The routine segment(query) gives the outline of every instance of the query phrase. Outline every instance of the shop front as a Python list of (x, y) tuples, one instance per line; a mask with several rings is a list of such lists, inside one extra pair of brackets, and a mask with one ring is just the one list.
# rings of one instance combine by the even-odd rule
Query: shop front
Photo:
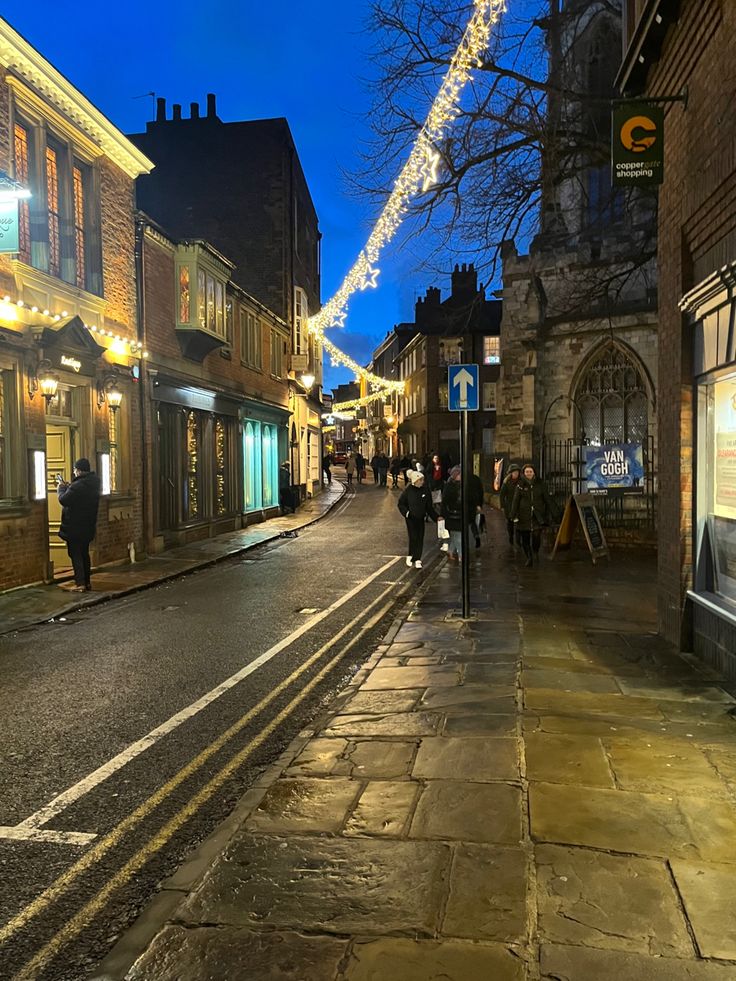
[(693, 606), (694, 647), (696, 653), (714, 667), (736, 678), (736, 262), (711, 276), (685, 297), (680, 306), (694, 321), (694, 367), (697, 414), (695, 440), (696, 445), (693, 588), (687, 593)]
[(279, 467), (287, 458), (288, 422), (289, 416), (288, 411), (254, 402), (247, 402), (243, 410), (241, 422), (243, 454), (243, 509), (246, 523), (262, 520), (279, 512)]
[(149, 546), (153, 551), (215, 536), (240, 527), (238, 447), (238, 424), (239, 402), (236, 397), (187, 386), (159, 376), (154, 381), (153, 390), (155, 539)]

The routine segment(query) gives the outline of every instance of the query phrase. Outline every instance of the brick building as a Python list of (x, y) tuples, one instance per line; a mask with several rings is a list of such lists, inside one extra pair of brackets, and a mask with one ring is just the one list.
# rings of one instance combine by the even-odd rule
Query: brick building
[(416, 302), (414, 323), (401, 323), (395, 329), (399, 349), (395, 359), (399, 379), (405, 382), (404, 393), (397, 398), (397, 427), (399, 452), (420, 459), (429, 452), (447, 453), (456, 464), (460, 456), (458, 413), (448, 411), (448, 365), (472, 362), (480, 366), (480, 411), (469, 413), (469, 446), (475, 470), (490, 484), (495, 450), (496, 393), (502, 355), (500, 345), (501, 301), (487, 299), (484, 290), (478, 287), (476, 270), (473, 265), (455, 266), (451, 279), (451, 294), (443, 301), (440, 288), (432, 287)]
[(137, 331), (134, 255), (134, 180), (151, 169), (150, 161), (5, 21), (0, 20), (0, 169), (32, 196), (3, 204), (4, 230), (16, 223), (18, 241), (0, 240), (0, 431), (0, 589), (53, 578), (70, 568), (65, 547), (57, 535), (61, 515), (54, 490), (57, 473), (71, 480), (73, 460), (85, 456), (103, 477), (103, 495), (92, 559), (96, 565), (126, 558), (130, 547), (142, 548), (143, 527), (139, 444), (141, 436), (138, 376), (143, 350)]
[[(611, 493), (599, 499), (599, 510), (610, 535), (655, 541), (657, 442), (656, 412), (658, 379), (654, 202), (652, 196), (611, 190), (609, 153), (610, 103), (619, 66), (622, 23), (616, 4), (564, 0), (558, 22), (549, 22), (550, 79), (565, 95), (550, 107), (553, 129), (581, 134), (573, 151), (564, 152), (564, 136), (542, 153), (543, 189), (538, 232), (524, 256), (510, 240), (502, 245), (503, 315), (501, 330), (502, 364), (495, 449), (514, 460), (535, 460), (561, 504), (571, 492), (584, 490), (585, 452), (610, 443), (640, 445), (646, 478), (633, 494)], [(604, 158), (580, 148), (585, 141), (592, 148), (602, 146)], [(560, 155), (566, 170), (554, 172)]]
[(734, 112), (733, 69), (736, 4), (711, 0), (627, 0), (624, 60), (618, 81), (626, 95), (675, 96), (687, 88), (687, 102), (666, 105), (664, 145), (665, 174), (659, 197), (659, 429), (660, 441), (659, 622), (662, 633), (736, 678), (736, 245), (736, 116)]
[(137, 227), (143, 337), (149, 355), (144, 368), (147, 523), (146, 544), (149, 551), (210, 537), (278, 513), (278, 467), (288, 457), (289, 409), (287, 366), (290, 339), (288, 325), (233, 282), (234, 264), (203, 240), (176, 241), (147, 217), (139, 214)]
[[(233, 263), (233, 282), (287, 324), (292, 335), (289, 362), (291, 413), (289, 448), (293, 478), (302, 495), (316, 493), (321, 485), (321, 422), (322, 346), (307, 332), (307, 320), (320, 306), (320, 235), (317, 216), (286, 119), (224, 122), (217, 115), (215, 96), (209, 94), (206, 114), (201, 116), (198, 103), (191, 103), (189, 118), (182, 117), (181, 105), (173, 105), (172, 117), (168, 119), (165, 100), (159, 98), (156, 119), (146, 125), (146, 133), (131, 135), (131, 140), (155, 163), (155, 171), (137, 181), (137, 205), (177, 240), (203, 239)], [(313, 374), (315, 381), (308, 391), (298, 381), (303, 374)]]

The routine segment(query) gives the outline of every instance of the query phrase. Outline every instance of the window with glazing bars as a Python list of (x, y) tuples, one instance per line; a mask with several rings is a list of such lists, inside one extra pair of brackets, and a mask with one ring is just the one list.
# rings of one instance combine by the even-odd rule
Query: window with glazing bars
[[(25, 187), (30, 187), (29, 147), (29, 132), (27, 128), (15, 122), (14, 131), (14, 147), (15, 179)], [(30, 228), (30, 208), (27, 200), (20, 200), (19, 205), (19, 254), (21, 259), (26, 262), (30, 262), (31, 247)]]
[(61, 268), (60, 219), (60, 203), (58, 162), (57, 151), (51, 146), (47, 145), (45, 153), (48, 215), (49, 245), (49, 271), (52, 275), (60, 276)]
[(75, 164), (73, 170), (74, 233), (75, 239), (76, 271), (76, 285), (83, 290), (86, 286), (85, 215), (84, 173), (79, 165)]

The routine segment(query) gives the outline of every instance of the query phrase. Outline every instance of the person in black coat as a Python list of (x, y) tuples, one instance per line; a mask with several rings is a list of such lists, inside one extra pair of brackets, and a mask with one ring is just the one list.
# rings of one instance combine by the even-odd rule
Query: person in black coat
[(291, 479), (290, 464), (286, 460), (279, 468), (279, 503), (282, 516), (288, 513), (295, 513), (295, 509), (291, 487)]
[(514, 522), (511, 516), (514, 497), (516, 489), (521, 478), (521, 469), (518, 464), (512, 463), (509, 467), (508, 473), (501, 486), (500, 493), (500, 505), (506, 519), (507, 531), (510, 545), (514, 546), (516, 537), (516, 530)]
[(420, 471), (408, 470), (409, 484), (402, 493), (398, 502), (398, 507), (406, 522), (408, 537), (408, 554), (406, 558), (406, 566), (422, 569), (421, 557), (423, 549), (425, 521), (428, 517), (436, 523), (438, 516), (432, 504), (430, 492), (425, 486), (424, 476)]
[(552, 522), (556, 508), (542, 480), (538, 477), (533, 464), (525, 464), (514, 494), (511, 512), (511, 517), (516, 526), (526, 558), (526, 567), (532, 566), (534, 555), (538, 558), (541, 542), (541, 530)]
[(91, 564), (88, 546), (95, 537), (100, 495), (100, 481), (98, 476), (91, 471), (89, 461), (85, 458), (80, 458), (74, 463), (72, 483), (66, 482), (58, 478), (57, 489), (58, 498), (62, 511), (59, 535), (67, 544), (67, 550), (73, 567), (75, 584), (73, 591), (91, 591)]
[(481, 543), (480, 530), (485, 519), (483, 513), (483, 506), (485, 501), (483, 484), (480, 477), (471, 471), (468, 481), (466, 506), (468, 511), (470, 530), (474, 536), (476, 548), (480, 548)]

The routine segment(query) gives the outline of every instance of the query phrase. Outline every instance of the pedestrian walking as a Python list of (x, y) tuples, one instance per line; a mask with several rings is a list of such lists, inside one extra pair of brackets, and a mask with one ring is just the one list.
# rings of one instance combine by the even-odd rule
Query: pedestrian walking
[(509, 467), (508, 473), (501, 486), (500, 493), (500, 505), (505, 517), (509, 544), (513, 546), (517, 543), (518, 537), (515, 524), (512, 517), (512, 507), (517, 486), (521, 477), (521, 469), (518, 464), (512, 463)]
[(355, 470), (358, 483), (362, 483), (362, 481), (365, 476), (365, 467), (366, 463), (365, 459), (360, 451), (358, 451), (355, 456)]
[(345, 466), (347, 478), (347, 484), (351, 485), (353, 481), (353, 476), (356, 471), (356, 460), (351, 453), (347, 454)]
[(409, 481), (408, 478), (408, 472), (411, 467), (411, 461), (409, 457), (405, 454), (401, 459), (400, 464), (400, 469), (403, 474), (404, 480), (404, 487), (408, 486)]
[(74, 463), (72, 483), (66, 482), (57, 475), (57, 492), (62, 511), (59, 533), (60, 538), (66, 542), (68, 554), (73, 568), (75, 585), (71, 587), (74, 592), (91, 591), (91, 566), (89, 547), (95, 536), (98, 513), (100, 492), (100, 481), (96, 473), (92, 472), (87, 458), (80, 458)]
[(334, 462), (331, 454), (327, 453), (323, 458), (322, 463), (323, 472), (328, 484), (331, 484), (332, 480), (331, 467)]
[(380, 486), (386, 487), (390, 462), (388, 456), (382, 452), (378, 457), (378, 466), (379, 482)]
[(398, 487), (398, 483), (401, 472), (401, 458), (397, 455), (391, 458), (389, 470), (392, 480), (392, 488)]
[(409, 483), (402, 492), (398, 502), (398, 507), (406, 522), (408, 538), (408, 554), (406, 558), (406, 565), (418, 569), (423, 568), (421, 559), (423, 548), (425, 524), (427, 517), (437, 523), (438, 516), (432, 504), (430, 492), (426, 489), (424, 475), (420, 472), (409, 469)]
[(434, 453), (425, 472), (428, 486), (431, 493), (433, 505), (440, 508), (442, 500), (442, 494), (445, 482), (445, 476), (439, 455)]
[(291, 476), (290, 465), (288, 461), (284, 461), (279, 468), (279, 503), (282, 516), (288, 513), (295, 513), (294, 503), (291, 482)]
[(481, 539), (480, 534), (484, 521), (483, 506), (485, 501), (483, 484), (478, 474), (470, 473), (468, 481), (468, 485), (466, 491), (466, 505), (468, 512), (470, 530), (474, 536), (476, 549), (481, 547)]
[(374, 484), (378, 485), (379, 481), (379, 457), (378, 453), (375, 453), (370, 462), (370, 466), (373, 474)]
[(461, 486), (462, 474), (460, 466), (453, 466), (450, 471), (442, 496), (442, 515), (445, 520), (445, 526), (450, 536), (449, 540), (448, 561), (458, 564), (462, 556), (463, 537), (467, 537), (468, 521), (462, 510), (462, 491)]
[(537, 475), (535, 467), (531, 464), (525, 464), (522, 473), (515, 490), (512, 506), (512, 519), (516, 525), (526, 559), (526, 567), (532, 567), (535, 555), (537, 559), (540, 550), (542, 529), (551, 523), (555, 509), (544, 483)]

